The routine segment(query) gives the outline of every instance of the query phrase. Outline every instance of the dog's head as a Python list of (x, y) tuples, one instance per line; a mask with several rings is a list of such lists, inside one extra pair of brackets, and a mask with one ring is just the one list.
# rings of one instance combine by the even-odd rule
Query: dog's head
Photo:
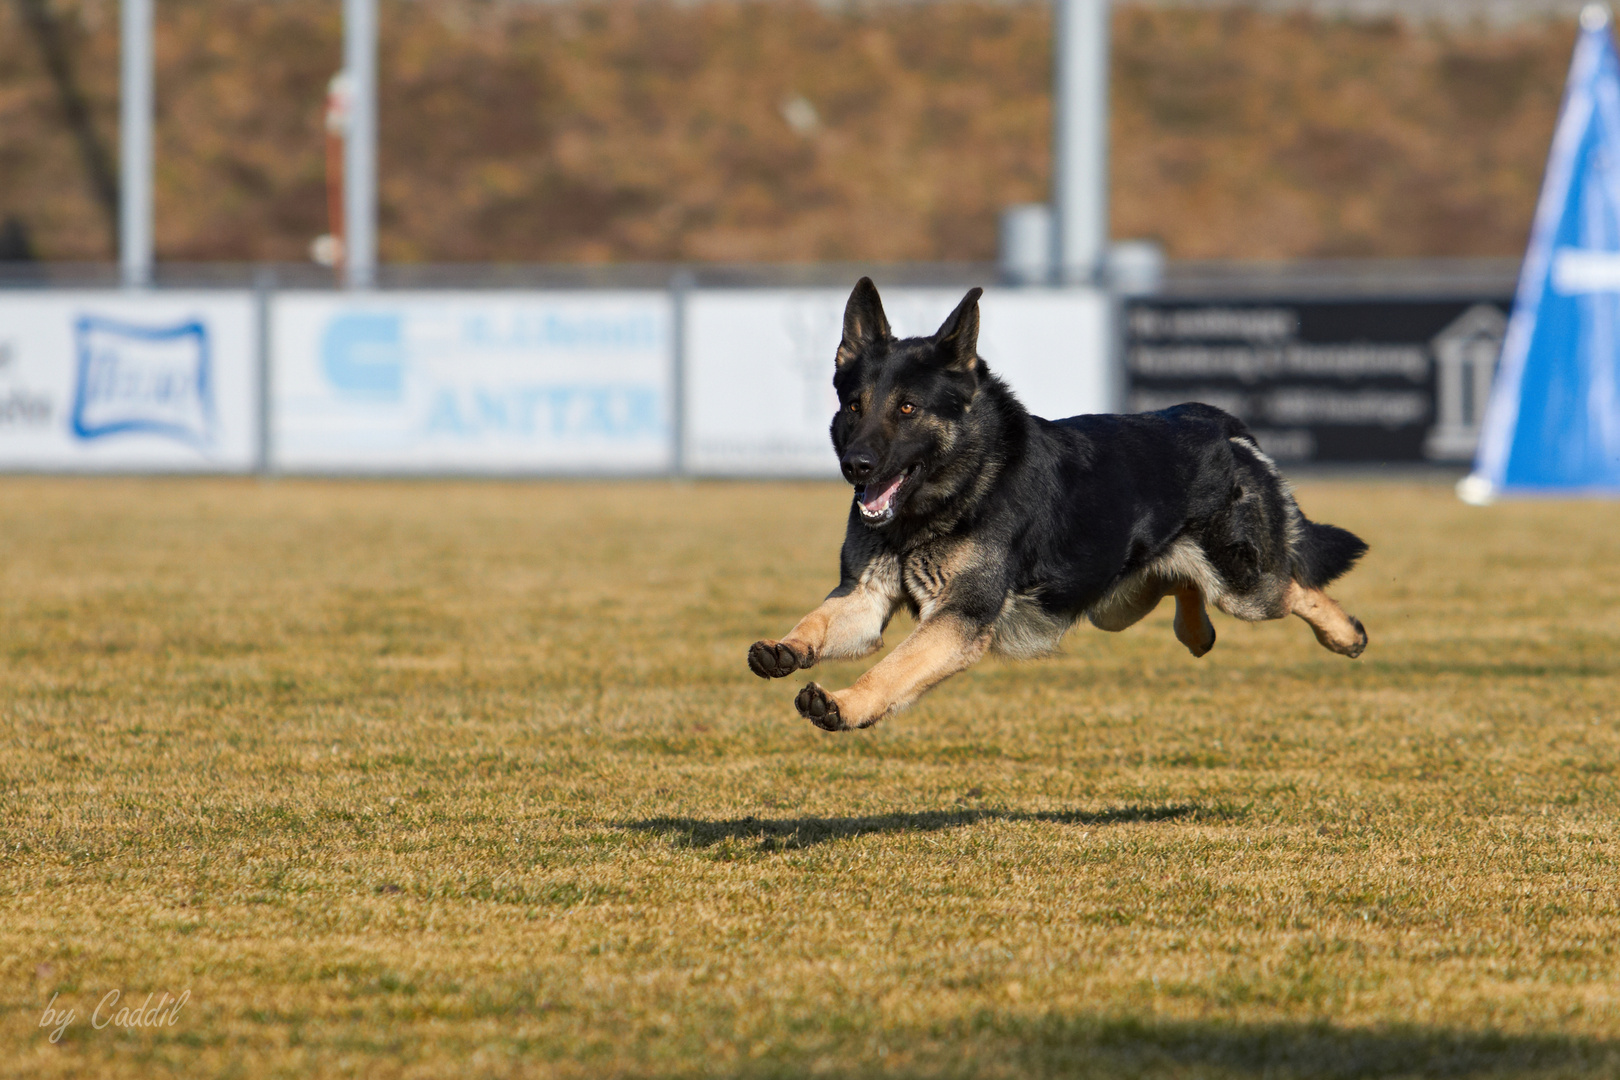
[(981, 363), (976, 354), (981, 288), (972, 288), (932, 337), (897, 339), (892, 336), (877, 290), (869, 278), (859, 280), (847, 303), (833, 381), (841, 406), (830, 431), (844, 477), (855, 486), (860, 514), (867, 525), (880, 528), (904, 515), (908, 504), (954, 454), (963, 421), (971, 408), (981, 380)]

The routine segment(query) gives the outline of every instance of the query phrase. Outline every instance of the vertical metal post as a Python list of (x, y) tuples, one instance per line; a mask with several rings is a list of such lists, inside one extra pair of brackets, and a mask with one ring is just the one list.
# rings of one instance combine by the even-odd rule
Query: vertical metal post
[(687, 473), (686, 451), (687, 383), (687, 348), (686, 341), (688, 296), (696, 281), (691, 271), (683, 267), (672, 276), (669, 285), (673, 308), (671, 353), (672, 365), (672, 429), (673, 451), (671, 470), (674, 477), (684, 477)]
[(348, 124), (344, 144), (344, 262), (347, 284), (357, 289), (373, 286), (376, 275), (377, 176), (376, 163), (377, 114), (376, 103), (377, 73), (377, 0), (344, 0), (344, 65), (350, 92)]
[(273, 392), (271, 363), (272, 335), (271, 319), (273, 294), (277, 284), (274, 269), (262, 266), (255, 274), (254, 280), (257, 327), (257, 387), (258, 407), (257, 412), (258, 434), (256, 471), (262, 478), (271, 474), (273, 462), (273, 433), (271, 429), (273, 414), (271, 396)]
[(1000, 225), (999, 269), (1003, 280), (1015, 285), (1046, 285), (1052, 282), (1054, 247), (1052, 209), (1048, 203), (1011, 205), (1002, 210)]
[(142, 287), (151, 283), (153, 259), (153, 203), (152, 192), (153, 164), (153, 0), (121, 0), (121, 38), (119, 259), (122, 279), (126, 287)]
[(1101, 284), (1109, 235), (1108, 181), (1108, 100), (1110, 0), (1054, 0), (1054, 127), (1053, 156), (1054, 258), (1060, 281), (1071, 284)]

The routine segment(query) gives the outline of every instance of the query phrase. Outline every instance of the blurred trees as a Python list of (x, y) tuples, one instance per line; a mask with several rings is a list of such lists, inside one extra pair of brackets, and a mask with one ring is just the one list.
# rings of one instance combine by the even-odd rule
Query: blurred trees
[[(1050, 69), (1047, 6), (1037, 3), (941, 2), (832, 9), (797, 0), (632, 0), (547, 4), (454, 0), (383, 0), (381, 253), (385, 259), (433, 261), (992, 259), (1001, 207), (1046, 197)], [(1518, 254), (1525, 239), (1575, 30), (1561, 23), (1471, 30), (1228, 11), (1122, 7), (1116, 17), (1114, 83), (1114, 234), (1157, 237), (1181, 257)], [(341, 29), (337, 0), (159, 0), (157, 242), (161, 259), (303, 259), (325, 223), (321, 115), (326, 81), (338, 66)], [(40, 51), (15, 4), (0, 7), (0, 216), (25, 220), (43, 258), (109, 259), (105, 219)], [(90, 119), (108, 145), (116, 145), (117, 7), (114, 0), (55, 0)]]

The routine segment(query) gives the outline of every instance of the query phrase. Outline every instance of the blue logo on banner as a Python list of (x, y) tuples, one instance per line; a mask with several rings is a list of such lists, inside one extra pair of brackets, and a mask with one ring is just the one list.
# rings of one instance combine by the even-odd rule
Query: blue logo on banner
[(1583, 31), (1577, 44), (1496, 381), (1484, 419), (1474, 473), (1458, 489), (1464, 498), (1479, 502), (1502, 490), (1620, 492), (1620, 69), (1606, 13), (1594, 5), (1582, 13)]
[(212, 439), (214, 420), (208, 329), (200, 322), (192, 321), (166, 327), (137, 326), (98, 316), (84, 315), (76, 320), (77, 381), (70, 423), (74, 434), (85, 441), (122, 433), (146, 433), (170, 437), (196, 446)]
[(649, 351), (660, 347), (662, 330), (657, 317), (546, 310), (535, 305), (510, 304), (503, 307), (472, 311), (444, 308), (340, 311), (329, 319), (319, 339), (320, 371), (336, 397), (367, 410), (370, 423), (387, 416), (411, 429), (411, 438), (464, 443), (494, 440), (525, 442), (645, 442), (665, 436), (664, 388), (634, 380), (592, 379), (595, 356)]
[(401, 346), (401, 317), (396, 313), (353, 312), (341, 314), (330, 321), (321, 342), (321, 358), (323, 370), (332, 387), (346, 396), (382, 401), (397, 401), (402, 397), (405, 360)]

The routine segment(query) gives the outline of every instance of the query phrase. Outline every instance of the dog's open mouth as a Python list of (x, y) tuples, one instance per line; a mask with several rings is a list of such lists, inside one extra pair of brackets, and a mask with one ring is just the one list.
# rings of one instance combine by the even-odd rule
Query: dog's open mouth
[(857, 491), (857, 503), (865, 523), (875, 525), (884, 524), (893, 519), (896, 513), (899, 493), (908, 481), (917, 471), (917, 467), (913, 466), (881, 484), (869, 484)]

